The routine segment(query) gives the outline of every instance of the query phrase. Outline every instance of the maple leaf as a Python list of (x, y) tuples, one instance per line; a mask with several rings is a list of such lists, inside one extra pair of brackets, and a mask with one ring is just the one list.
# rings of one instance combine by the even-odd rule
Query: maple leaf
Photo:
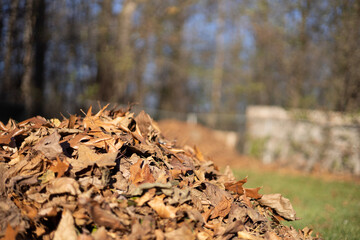
[(69, 164), (64, 161), (61, 161), (58, 156), (57, 159), (56, 163), (49, 168), (49, 170), (54, 171), (52, 172), (57, 173), (57, 178), (58, 178), (62, 177), (67, 170), (68, 170), (69, 166)]
[(258, 187), (256, 188), (244, 188), (245, 194), (247, 197), (255, 199), (260, 199), (262, 196), (263, 195), (258, 193), (258, 191), (263, 187)]
[(247, 177), (243, 179), (236, 182), (231, 182), (223, 184), (225, 185), (225, 189), (231, 191), (240, 195), (244, 194), (244, 188), (242, 187), (247, 181)]

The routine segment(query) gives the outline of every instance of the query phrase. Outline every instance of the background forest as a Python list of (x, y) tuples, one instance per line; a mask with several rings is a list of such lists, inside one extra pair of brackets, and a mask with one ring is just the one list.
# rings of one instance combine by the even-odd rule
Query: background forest
[(324, 0), (320, 1), (302, 0), (166, 0), (91, 0), (85, 1), (71, 0), (0, 0), (0, 98), (1, 120), (5, 121), (10, 116), (20, 120), (35, 114), (47, 116), (62, 113), (74, 113), (79, 107), (86, 106), (90, 99), (123, 104), (136, 103), (141, 107), (177, 112), (216, 113), (243, 113), (248, 105), (260, 104), (290, 107), (356, 112), (360, 111), (360, 2), (353, 0)]

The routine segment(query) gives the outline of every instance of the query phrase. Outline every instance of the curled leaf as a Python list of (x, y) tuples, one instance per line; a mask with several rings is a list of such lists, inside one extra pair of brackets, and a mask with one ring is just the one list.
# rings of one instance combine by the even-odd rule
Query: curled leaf
[(284, 197), (280, 194), (264, 194), (260, 200), (259, 198), (259, 203), (265, 206), (267, 206), (275, 210), (277, 214), (286, 219), (291, 221), (296, 220), (296, 213), (293, 208), (290, 202), (290, 200)]

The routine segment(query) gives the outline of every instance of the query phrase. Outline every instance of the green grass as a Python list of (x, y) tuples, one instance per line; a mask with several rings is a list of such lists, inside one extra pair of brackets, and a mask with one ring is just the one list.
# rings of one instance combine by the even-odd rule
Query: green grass
[(238, 179), (248, 176), (248, 182), (243, 186), (249, 188), (263, 186), (263, 189), (259, 192), (263, 194), (276, 193), (281, 193), (284, 197), (289, 198), (297, 214), (297, 217), (302, 219), (284, 224), (291, 225), (297, 229), (301, 229), (307, 226), (320, 234), (325, 240), (330, 239), (337, 240), (342, 239), (347, 240), (354, 239), (360, 239), (360, 185), (348, 182), (332, 182), (319, 179), (312, 177), (285, 175), (277, 173), (265, 172), (257, 172), (253, 170), (246, 170), (242, 169), (233, 171)]

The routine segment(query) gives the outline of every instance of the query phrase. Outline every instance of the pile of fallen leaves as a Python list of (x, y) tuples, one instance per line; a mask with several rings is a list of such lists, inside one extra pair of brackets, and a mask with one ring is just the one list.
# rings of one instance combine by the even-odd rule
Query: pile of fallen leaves
[(313, 239), (310, 229), (296, 230), (281, 224), (281, 220), (296, 220), (295, 213), (288, 199), (279, 194), (260, 195), (259, 188), (252, 189), (243, 187), (247, 179), (236, 181), (229, 167), (222, 175), (211, 161), (206, 161), (200, 151), (196, 148), (179, 149), (170, 141), (163, 138), (158, 127), (146, 113), (142, 112), (136, 116), (128, 110), (109, 110), (105, 107), (93, 116), (91, 107), (84, 117), (73, 115), (62, 120), (34, 117), (18, 123), (10, 119), (6, 126), (0, 122), (0, 238), (9, 239), (93, 239), (97, 240), (114, 239), (301, 239)]

